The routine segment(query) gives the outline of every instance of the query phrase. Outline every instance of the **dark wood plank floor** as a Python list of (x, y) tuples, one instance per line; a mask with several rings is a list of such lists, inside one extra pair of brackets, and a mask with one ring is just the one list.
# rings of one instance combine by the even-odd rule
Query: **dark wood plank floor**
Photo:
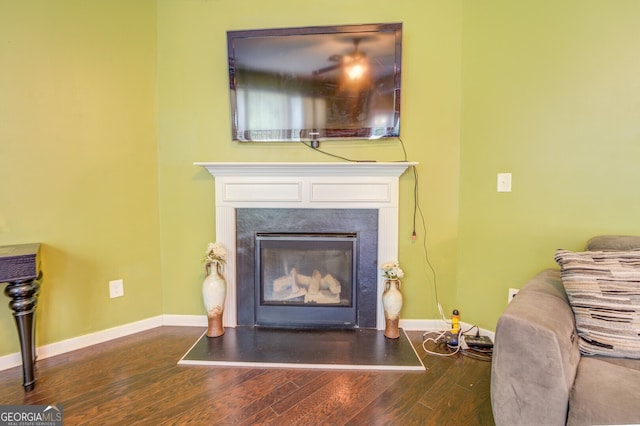
[(58, 356), (37, 361), (37, 385), (31, 393), (24, 393), (20, 366), (0, 372), (0, 405), (27, 404), (57, 404), (62, 405), (65, 425), (173, 425), (177, 424), (214, 425), (238, 424), (311, 425), (494, 425), (489, 396), (490, 363), (459, 355), (445, 359), (428, 355), (420, 347), (422, 332), (407, 332), (426, 366), (426, 372), (390, 372), (239, 368), (225, 367), (177, 366), (177, 361), (204, 331), (200, 327), (160, 327), (154, 329)]

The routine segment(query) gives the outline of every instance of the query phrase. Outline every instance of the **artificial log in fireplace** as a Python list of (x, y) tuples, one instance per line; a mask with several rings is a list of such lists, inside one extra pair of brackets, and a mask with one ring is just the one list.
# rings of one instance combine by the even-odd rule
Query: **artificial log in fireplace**
[(238, 308), (238, 324), (279, 327), (300, 327), (315, 328), (334, 327), (347, 328), (376, 326), (377, 278), (377, 211), (368, 209), (236, 209)]

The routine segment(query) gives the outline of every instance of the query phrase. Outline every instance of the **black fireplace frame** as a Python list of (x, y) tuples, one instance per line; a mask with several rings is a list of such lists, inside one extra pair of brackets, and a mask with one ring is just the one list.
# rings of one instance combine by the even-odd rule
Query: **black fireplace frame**
[[(269, 208), (236, 208), (236, 262), (237, 324), (243, 326), (301, 327), (342, 328), (375, 328), (377, 315), (378, 209), (291, 209)], [(307, 324), (299, 322), (292, 324), (282, 321), (276, 324), (260, 324), (256, 318), (255, 238), (257, 233), (313, 233), (333, 233), (337, 234), (352, 233), (357, 235), (355, 294), (355, 322), (347, 321), (324, 322), (320, 324)]]
[[(255, 285), (255, 305), (256, 325), (271, 326), (287, 326), (310, 327), (322, 326), (351, 328), (357, 325), (357, 293), (356, 289), (357, 275), (357, 262), (358, 242), (357, 233), (256, 233), (255, 270), (255, 282), (261, 285)], [(278, 302), (271, 302), (264, 300), (264, 289), (265, 283), (261, 275), (264, 271), (261, 264), (262, 254), (260, 250), (274, 244), (294, 247), (298, 245), (302, 251), (314, 250), (314, 246), (323, 245), (329, 249), (339, 244), (348, 249), (351, 255), (349, 268), (348, 280), (341, 280), (342, 286), (348, 285), (349, 302), (341, 304), (313, 304)]]

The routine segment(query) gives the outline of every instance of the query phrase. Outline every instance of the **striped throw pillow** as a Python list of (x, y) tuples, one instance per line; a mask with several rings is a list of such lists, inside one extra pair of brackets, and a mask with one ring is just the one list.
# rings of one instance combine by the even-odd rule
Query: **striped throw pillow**
[(575, 252), (559, 249), (555, 255), (555, 261), (560, 265), (562, 281), (575, 317), (581, 352), (586, 355), (603, 355), (630, 358), (640, 358), (640, 250), (618, 251), (595, 251)]

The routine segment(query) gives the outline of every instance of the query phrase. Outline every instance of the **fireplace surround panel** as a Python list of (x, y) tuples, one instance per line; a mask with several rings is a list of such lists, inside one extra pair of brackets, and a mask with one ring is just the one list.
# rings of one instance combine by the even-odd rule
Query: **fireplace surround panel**
[[(292, 327), (355, 327), (376, 328), (377, 294), (377, 255), (378, 215), (376, 210), (370, 209), (243, 209), (236, 209), (237, 316), (239, 325), (287, 326)], [(357, 242), (353, 263), (356, 269), (354, 276), (353, 291), (353, 303), (346, 306), (279, 306), (267, 303), (265, 313), (261, 311), (259, 277), (256, 273), (256, 261), (259, 255), (256, 249), (257, 234), (278, 234), (308, 235), (308, 233), (343, 236), (353, 234)], [(303, 275), (312, 274), (309, 270), (298, 271)], [(329, 271), (319, 271), (325, 277)]]

